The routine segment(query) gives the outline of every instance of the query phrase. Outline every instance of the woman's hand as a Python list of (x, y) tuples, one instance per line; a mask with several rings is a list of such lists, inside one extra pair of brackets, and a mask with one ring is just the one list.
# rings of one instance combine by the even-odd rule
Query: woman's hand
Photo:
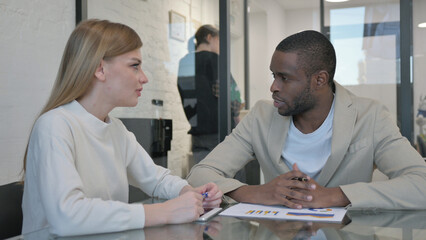
[(188, 185), (183, 188), (182, 189), (180, 193), (180, 195), (181, 195), (189, 191), (191, 191), (195, 192), (199, 194), (203, 197), (203, 206), (205, 209), (219, 207), (220, 204), (222, 200), (222, 196), (223, 194), (219, 189), (217, 185), (213, 183), (208, 183), (206, 184), (196, 188), (194, 188)]
[(145, 212), (145, 226), (150, 226), (162, 224), (173, 224), (191, 222), (197, 219), (200, 215), (204, 213), (203, 204), (203, 198), (201, 194), (194, 191), (182, 190), (180, 196), (174, 199), (169, 200), (163, 203), (153, 204), (144, 204)]
[(206, 184), (201, 186), (194, 189), (197, 192), (201, 194), (205, 194), (203, 197), (203, 207), (206, 208), (212, 208), (219, 207), (220, 203), (221, 203), (223, 194), (219, 189), (217, 185), (213, 183), (208, 183)]

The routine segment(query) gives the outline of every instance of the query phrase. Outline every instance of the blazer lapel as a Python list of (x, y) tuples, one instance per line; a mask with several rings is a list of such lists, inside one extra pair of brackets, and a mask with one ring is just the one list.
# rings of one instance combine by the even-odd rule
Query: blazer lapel
[(356, 118), (356, 113), (355, 108), (351, 107), (352, 101), (347, 91), (343, 87), (336, 83), (335, 104), (335, 109), (333, 123), (333, 128), (331, 148), (331, 154), (319, 176), (317, 180), (318, 183), (323, 186), (326, 186), (341, 163), (344, 157), (351, 142), (352, 135)]
[(273, 163), (278, 165), (280, 174), (282, 174), (290, 170), (281, 158), (282, 152), (287, 136), (288, 131), (290, 124), (290, 118), (282, 116), (276, 111), (275, 111), (272, 119), (272, 123), (269, 129), (267, 140), (267, 147), (269, 154), (269, 156)]

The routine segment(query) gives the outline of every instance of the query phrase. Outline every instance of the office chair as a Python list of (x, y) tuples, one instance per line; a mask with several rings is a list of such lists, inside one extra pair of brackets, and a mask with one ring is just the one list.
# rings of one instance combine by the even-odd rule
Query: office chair
[(22, 222), (23, 217), (21, 205), (22, 201), (23, 191), (23, 185), (17, 182), (4, 185), (0, 186), (0, 239), (10, 238), (21, 234)]

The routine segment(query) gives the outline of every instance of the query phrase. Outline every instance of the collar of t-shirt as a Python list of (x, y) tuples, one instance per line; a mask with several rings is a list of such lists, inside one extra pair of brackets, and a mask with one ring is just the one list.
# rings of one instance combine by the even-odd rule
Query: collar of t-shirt
[(310, 176), (311, 178), (316, 179), (324, 166), (331, 153), (332, 123), (333, 121), (335, 100), (334, 99), (327, 117), (320, 127), (312, 133), (305, 134), (299, 131), (295, 126), (292, 118), (286, 141), (282, 151), (282, 156), (287, 166), (291, 169), (294, 163), (296, 163), (300, 170)]

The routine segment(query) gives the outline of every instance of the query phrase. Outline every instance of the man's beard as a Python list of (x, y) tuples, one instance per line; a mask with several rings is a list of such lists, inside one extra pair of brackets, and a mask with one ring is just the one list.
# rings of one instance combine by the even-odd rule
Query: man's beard
[(290, 107), (283, 112), (282, 112), (278, 109), (279, 114), (283, 116), (292, 116), (300, 114), (305, 112), (311, 109), (315, 106), (315, 99), (312, 95), (310, 91), (310, 86), (308, 82), (308, 85), (296, 99), (294, 99), (291, 106), (287, 104)]

